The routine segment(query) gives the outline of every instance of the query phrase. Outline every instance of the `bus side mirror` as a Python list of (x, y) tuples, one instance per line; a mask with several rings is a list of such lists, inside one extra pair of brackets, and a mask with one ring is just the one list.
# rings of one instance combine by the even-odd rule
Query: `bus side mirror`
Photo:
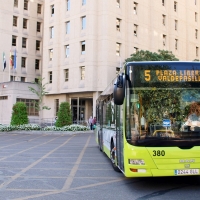
[(125, 94), (125, 76), (123, 75), (119, 75), (114, 85), (114, 93), (113, 91), (114, 103), (117, 105), (122, 105), (124, 100)]

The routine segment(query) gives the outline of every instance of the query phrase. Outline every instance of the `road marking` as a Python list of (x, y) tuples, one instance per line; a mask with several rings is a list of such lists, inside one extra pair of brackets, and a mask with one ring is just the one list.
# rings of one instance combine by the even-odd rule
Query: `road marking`
[(69, 189), (60, 190), (49, 192), (45, 192), (47, 193), (33, 195), (25, 197), (22, 197), (14, 199), (12, 200), (23, 200), (32, 199), (36, 198), (41, 197), (52, 195), (58, 194), (60, 193), (64, 193), (66, 192), (78, 190), (86, 188), (90, 188), (99, 186), (113, 183), (120, 182), (126, 180), (126, 178), (118, 178), (118, 179), (107, 181), (99, 183), (93, 184), (88, 185), (75, 188)]
[[(22, 143), (26, 143), (27, 141), (20, 141), (22, 142), (15, 143), (5, 146), (0, 147), (0, 149), (1, 149), (12, 146)], [(35, 138), (28, 140), (29, 141), (31, 141), (38, 138), (43, 137), (41, 136)], [(15, 139), (11, 139), (9, 140), (13, 140)], [(22, 136), (21, 140), (23, 138)], [(24, 135), (24, 137), (25, 137), (25, 136)]]
[[(39, 159), (31, 164), (27, 167), (23, 169), (23, 170), (11, 177), (11, 179), (7, 181), (2, 183), (1, 185), (0, 183), (0, 189), (8, 185), (12, 182), (18, 178), (23, 174), (36, 165), (44, 159), (47, 158), (47, 157), (58, 149), (60, 148), (70, 141), (74, 136), (71, 137), (61, 145), (51, 151), (43, 156)], [(58, 138), (57, 136), (56, 138), (54, 138), (51, 140), (47, 142), (43, 143), (44, 144), (48, 143)]]
[[(91, 134), (88, 138), (84, 147), (79, 155), (79, 156), (76, 161), (73, 168), (72, 169), (65, 183), (64, 184), (62, 189), (60, 190), (55, 191), (51, 192), (43, 193), (45, 194), (40, 194), (29, 196), (22, 198), (19, 199), (22, 200), (34, 198), (38, 197), (47, 196), (53, 194), (61, 193), (61, 192), (69, 190), (70, 187), (74, 179), (76, 173), (81, 162), (81, 160), (83, 156), (88, 145), (91, 138)], [(18, 200), (17, 198), (16, 200)]]
[(66, 181), (62, 189), (62, 190), (66, 190), (69, 189), (74, 179), (74, 178), (79, 166), (84, 154), (87, 147), (91, 138), (91, 135), (90, 135), (86, 142), (86, 143), (78, 158), (77, 159), (77, 160), (69, 175), (69, 176)]
[[(44, 142), (45, 143), (39, 144), (39, 145), (35, 145), (35, 146), (29, 148), (19, 152), (18, 152), (9, 156), (6, 156), (6, 157), (0, 158), (0, 161), (5, 160), (5, 159), (15, 156), (15, 155), (28, 151), (29, 150), (34, 148), (43, 145), (43, 144), (46, 144), (56, 139), (56, 138), (54, 138), (48, 141), (48, 142)], [(58, 138), (58, 137), (57, 137)]]

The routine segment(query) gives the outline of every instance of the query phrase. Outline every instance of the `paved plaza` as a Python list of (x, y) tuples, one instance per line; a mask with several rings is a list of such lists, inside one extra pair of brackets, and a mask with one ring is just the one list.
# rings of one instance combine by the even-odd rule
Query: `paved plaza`
[(122, 200), (149, 200), (170, 200), (168, 199), (177, 200), (198, 200), (200, 195), (199, 187), (200, 183), (199, 177), (173, 177), (125, 178), (122, 173), (118, 173), (113, 170), (109, 159), (106, 155), (100, 152), (95, 141), (94, 131), (73, 133), (65, 132), (50, 132), (46, 133), (42, 132), (16, 132), (0, 133), (0, 200), (27, 200), (31, 199), (38, 200)]
[(94, 189), (99, 186), (117, 182), (123, 179), (123, 175), (112, 170), (109, 160), (106, 156), (100, 153), (96, 144), (93, 131), (86, 133), (76, 133), (68, 134), (62, 133), (48, 134), (23, 134), (15, 132), (5, 133), (0, 134), (0, 199), (13, 199), (17, 200), (28, 199), (55, 199), (59, 200), (74, 199), (90, 199), (90, 193), (87, 193), (79, 195), (80, 191), (87, 189)]

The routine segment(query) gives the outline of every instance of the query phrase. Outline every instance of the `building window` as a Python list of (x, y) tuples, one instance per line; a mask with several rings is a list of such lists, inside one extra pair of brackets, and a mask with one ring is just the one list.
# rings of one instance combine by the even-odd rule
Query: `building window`
[(40, 41), (36, 40), (36, 51), (40, 51)]
[(117, 18), (116, 21), (116, 30), (119, 31), (120, 31), (120, 22), (121, 20)]
[(50, 27), (50, 38), (54, 38), (54, 27), (52, 27), (54, 26)]
[(22, 48), (26, 48), (26, 46), (27, 38), (22, 38)]
[(85, 66), (81, 66), (80, 68), (81, 72), (81, 80), (85, 80)]
[(55, 16), (54, 15), (54, 5), (51, 5), (51, 17)]
[(86, 27), (86, 16), (82, 17), (82, 29), (85, 29)]
[(39, 79), (37, 78), (35, 78), (35, 83), (39, 83)]
[(41, 4), (37, 4), (37, 13), (40, 14), (41, 14), (42, 6)]
[(10, 76), (10, 81), (15, 81), (15, 76)]
[(177, 2), (174, 2), (174, 11), (177, 12)]
[(116, 55), (119, 56), (120, 56), (120, 43), (116, 43)]
[(70, 32), (70, 21), (66, 22), (66, 34), (69, 34)]
[(82, 0), (82, 5), (86, 5), (86, 0)]
[(25, 77), (21, 77), (21, 82), (26, 82), (26, 78)]
[(49, 74), (49, 83), (52, 83), (52, 71), (50, 71)]
[(26, 59), (27, 58), (23, 57), (21, 59), (21, 67), (24, 68), (26, 67)]
[(133, 3), (133, 12), (136, 16), (137, 12), (138, 3), (134, 2)]
[(17, 44), (17, 36), (14, 36), (13, 34), (12, 39), (12, 46), (16, 46)]
[(198, 18), (198, 14), (199, 13), (195, 12), (195, 22), (197, 22)]
[(55, 99), (55, 116), (59, 115), (58, 114), (59, 108), (59, 99)]
[(53, 59), (53, 49), (50, 49), (49, 52), (49, 56), (51, 62)]
[(136, 53), (137, 53), (139, 49), (136, 47), (135, 46), (133, 52)]
[(165, 27), (166, 21), (166, 15), (162, 15), (162, 22)]
[(24, 0), (24, 10), (28, 10), (28, 0)]
[(39, 116), (39, 112), (36, 108), (36, 104), (37, 106), (39, 102), (39, 100), (33, 99), (27, 99), (17, 98), (16, 101), (19, 102), (24, 102), (26, 104), (27, 110), (27, 114), (30, 116)]
[(81, 54), (85, 54), (85, 41), (82, 41), (81, 44)]
[(199, 30), (195, 29), (195, 38), (198, 39), (198, 31)]
[(13, 16), (13, 26), (16, 26), (17, 28), (17, 21), (18, 17), (17, 16)]
[(14, 7), (18, 7), (18, 0), (14, 0)]
[(134, 36), (137, 36), (137, 33), (138, 25), (134, 24)]
[(165, 6), (165, 0), (162, 0), (162, 6)]
[(39, 59), (35, 59), (35, 69), (38, 70), (39, 70), (40, 62), (40, 60)]
[(199, 53), (199, 49), (200, 48), (196, 47), (196, 57), (198, 57)]
[(120, 0), (116, 0), (116, 4), (117, 8), (120, 8)]
[(195, 5), (197, 5), (197, 4), (196, 0), (194, 0), (195, 2), (194, 1)]
[(179, 49), (178, 48), (178, 39), (175, 39), (175, 50)]
[(69, 79), (69, 69), (65, 69), (65, 81), (66, 83)]
[(178, 20), (175, 20), (175, 30), (177, 30), (178, 26)]
[(27, 29), (27, 24), (28, 20), (24, 18), (23, 19), (23, 29)]
[(166, 44), (166, 35), (163, 35), (163, 46), (167, 45)]
[(120, 67), (116, 67), (116, 74), (119, 74), (120, 71)]
[(37, 32), (40, 32), (41, 30), (41, 22), (37, 22)]
[(8, 98), (8, 96), (0, 96), (0, 100), (7, 100)]
[(69, 52), (70, 54), (69, 50), (70, 52), (69, 45), (66, 45), (65, 48), (65, 56), (68, 57), (69, 57)]
[(70, 9), (70, 0), (67, 0), (66, 3), (66, 10), (69, 11)]

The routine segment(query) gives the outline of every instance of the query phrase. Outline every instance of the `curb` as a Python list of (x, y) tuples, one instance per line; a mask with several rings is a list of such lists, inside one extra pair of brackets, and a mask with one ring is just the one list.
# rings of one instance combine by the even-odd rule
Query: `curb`
[(39, 134), (54, 135), (68, 135), (81, 134), (90, 133), (94, 133), (93, 129), (92, 131), (73, 131), (75, 132), (71, 131), (11, 131), (5, 132), (7, 131), (1, 132), (0, 133), (1, 134), (36, 134), (34, 135)]

